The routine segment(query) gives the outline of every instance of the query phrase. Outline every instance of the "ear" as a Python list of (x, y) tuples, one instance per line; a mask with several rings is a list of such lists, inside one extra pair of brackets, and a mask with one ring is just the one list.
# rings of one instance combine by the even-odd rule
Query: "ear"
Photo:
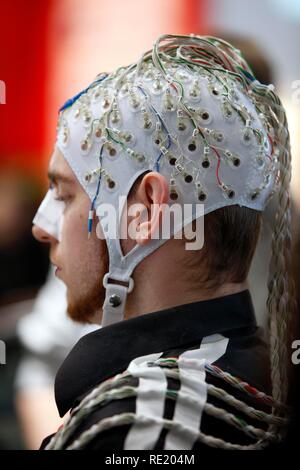
[(157, 172), (150, 172), (145, 175), (141, 182), (136, 194), (136, 198), (139, 203), (142, 203), (148, 212), (148, 217), (143, 217), (143, 214), (140, 214), (137, 223), (136, 242), (140, 245), (145, 245), (151, 240), (158, 231), (160, 226), (162, 207), (163, 204), (167, 204), (169, 200), (169, 191), (168, 184), (164, 176)]

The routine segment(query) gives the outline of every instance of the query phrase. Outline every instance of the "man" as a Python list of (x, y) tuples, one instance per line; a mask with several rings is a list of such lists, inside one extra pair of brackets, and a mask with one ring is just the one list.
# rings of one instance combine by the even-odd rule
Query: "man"
[[(42, 242), (50, 243), (51, 262), (57, 266), (56, 274), (67, 285), (68, 313), (76, 321), (101, 323), (102, 329), (87, 335), (78, 342), (63, 364), (56, 377), (56, 400), (60, 416), (72, 411), (64, 427), (42, 445), (48, 449), (196, 449), (206, 446), (243, 449), (260, 448), (279, 438), (282, 425), (282, 381), (285, 368), (282, 335), (284, 318), (278, 326), (277, 317), (289, 302), (288, 291), (281, 292), (285, 271), (285, 256), (278, 258), (278, 247), (287, 251), (289, 202), (287, 196), (290, 167), (288, 137), (284, 111), (273, 89), (256, 81), (243, 58), (232, 46), (216, 38), (166, 35), (159, 38), (150, 52), (145, 53), (137, 63), (120, 69), (110, 75), (102, 74), (85, 90), (64, 105), (61, 109), (56, 146), (49, 165), (50, 189), (34, 221), (33, 234)], [(251, 299), (247, 286), (247, 276), (259, 233), (261, 212), (278, 186), (282, 203), (278, 219), (280, 229), (274, 238), (275, 266), (274, 278), (278, 283), (270, 283), (270, 308), (273, 350), (271, 354), (278, 367), (272, 369), (273, 399), (270, 395), (270, 380), (266, 347), (256, 323)], [(275, 303), (280, 292), (282, 304)], [(174, 209), (174, 217), (170, 218), (170, 208)], [(177, 216), (182, 208), (183, 220)], [(196, 241), (187, 243), (193, 235)]]

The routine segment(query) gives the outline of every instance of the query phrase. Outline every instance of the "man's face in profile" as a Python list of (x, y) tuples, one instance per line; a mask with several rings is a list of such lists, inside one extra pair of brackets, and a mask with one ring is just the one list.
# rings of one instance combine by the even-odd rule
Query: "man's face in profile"
[(96, 223), (93, 224), (93, 230), (88, 240), (87, 221), (91, 202), (87, 194), (81, 186), (72, 170), (60, 151), (56, 148), (49, 163), (49, 177), (53, 187), (55, 198), (64, 202), (65, 206), (64, 210), (60, 241), (49, 234), (38, 226), (33, 226), (33, 234), (39, 241), (50, 243), (50, 260), (57, 267), (56, 274), (65, 284), (67, 288), (68, 316), (78, 322), (100, 322), (100, 309), (104, 301), (105, 290), (102, 284), (103, 276), (108, 270), (108, 254), (105, 240), (97, 238), (95, 229)]

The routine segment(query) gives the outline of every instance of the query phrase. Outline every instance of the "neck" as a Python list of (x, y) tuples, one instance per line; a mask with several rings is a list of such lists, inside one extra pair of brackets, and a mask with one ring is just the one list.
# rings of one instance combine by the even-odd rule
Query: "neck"
[(240, 283), (224, 283), (214, 290), (208, 289), (203, 285), (192, 283), (190, 277), (188, 277), (186, 269), (180, 269), (182, 265), (175, 254), (170, 252), (169, 247), (165, 244), (140, 263), (134, 271), (133, 276), (135, 283), (134, 289), (127, 297), (124, 319), (132, 318), (144, 314), (198, 301), (211, 299), (231, 294), (237, 293), (249, 288), (247, 281)]

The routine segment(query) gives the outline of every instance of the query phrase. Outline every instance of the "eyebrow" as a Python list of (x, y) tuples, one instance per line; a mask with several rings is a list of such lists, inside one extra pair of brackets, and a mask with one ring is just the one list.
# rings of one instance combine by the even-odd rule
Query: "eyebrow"
[(73, 179), (72, 179), (57, 171), (49, 171), (48, 174), (48, 180), (49, 178), (50, 182), (55, 183), (59, 182), (72, 183), (74, 182)]

